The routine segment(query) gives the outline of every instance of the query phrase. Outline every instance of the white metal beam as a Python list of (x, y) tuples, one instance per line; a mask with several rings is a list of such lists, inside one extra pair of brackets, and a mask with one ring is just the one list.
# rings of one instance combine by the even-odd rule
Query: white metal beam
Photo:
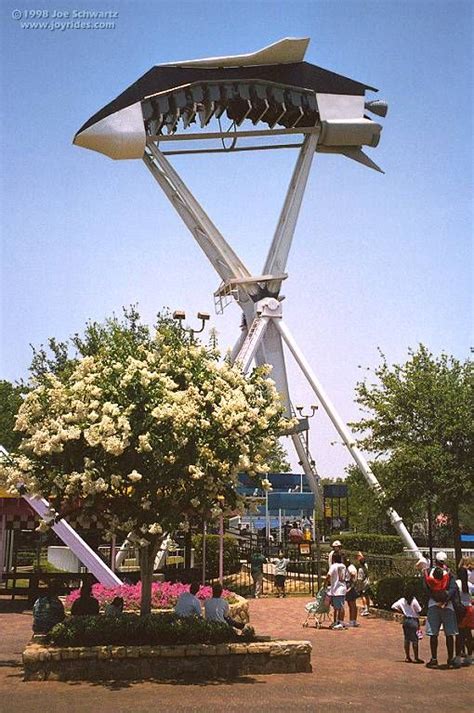
[[(99, 582), (105, 586), (114, 587), (122, 584), (121, 580), (77, 533), (66, 520), (62, 519), (51, 527), (57, 535), (70, 549), (77, 557), (84, 566), (96, 577)], [(24, 495), (22, 496), (31, 507), (43, 518), (47, 518), (50, 513), (50, 507), (48, 501), (43, 498), (37, 498)]]
[[(263, 358), (257, 351), (256, 360), (257, 364), (267, 363), (272, 365), (271, 377), (275, 382), (277, 390), (284, 400), (286, 417), (291, 417), (292, 413), (285, 358), (281, 336), (275, 325), (275, 321), (271, 319), (264, 334), (262, 344)], [(298, 433), (296, 433), (291, 436), (298, 458), (302, 465), (304, 473), (306, 474), (311, 491), (316, 495), (316, 509), (322, 508), (322, 491), (318, 474), (309, 457)]]
[[(325, 410), (336, 429), (358, 466), (372, 490), (379, 495), (384, 494), (380, 484), (370, 468), (364, 456), (355, 444), (354, 437), (339, 415), (297, 344), (283, 320), (275, 319), (274, 323)], [(411, 553), (419, 559), (423, 556), (404, 524), (402, 519), (394, 509), (389, 507), (387, 512), (393, 525)]]
[(235, 278), (251, 277), (250, 272), (235, 253), (171, 165), (154, 144), (149, 142), (143, 159), (146, 165), (186, 225), (189, 229), (219, 275), (225, 281)]
[(188, 141), (198, 141), (212, 139), (229, 139), (240, 138), (269, 137), (291, 135), (298, 135), (319, 134), (320, 127), (297, 127), (299, 128), (276, 129), (263, 129), (245, 130), (229, 131), (183, 133), (167, 135), (157, 134), (148, 137), (147, 143), (153, 142), (160, 143)]
[[(305, 190), (314, 155), (316, 150), (319, 133), (314, 133), (306, 136), (299, 153), (297, 162), (291, 179), (271, 246), (262, 273), (275, 275), (285, 273), (286, 264)], [(278, 294), (281, 282), (275, 281), (268, 284), (270, 293)]]

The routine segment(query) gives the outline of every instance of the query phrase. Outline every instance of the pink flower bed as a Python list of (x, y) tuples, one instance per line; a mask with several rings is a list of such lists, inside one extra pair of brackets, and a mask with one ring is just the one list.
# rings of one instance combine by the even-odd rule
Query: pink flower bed
[[(136, 584), (125, 584), (114, 587), (106, 587), (101, 584), (95, 584), (92, 588), (93, 596), (99, 601), (101, 609), (118, 595), (124, 599), (124, 610), (140, 611), (141, 581)], [(152, 609), (172, 609), (181, 593), (189, 590), (189, 584), (165, 582), (154, 582), (152, 586)], [(212, 597), (212, 588), (208, 586), (201, 586), (197, 595), (199, 599), (204, 600)], [(65, 604), (67, 610), (71, 609), (72, 603), (79, 597), (80, 589), (74, 590), (66, 597)], [(235, 594), (228, 590), (224, 590), (221, 596), (231, 603), (235, 601)]]

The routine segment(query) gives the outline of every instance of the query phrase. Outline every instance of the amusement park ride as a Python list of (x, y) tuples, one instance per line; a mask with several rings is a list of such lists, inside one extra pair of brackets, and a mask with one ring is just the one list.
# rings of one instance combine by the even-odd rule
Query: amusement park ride
[[(237, 302), (243, 313), (242, 332), (233, 349), (233, 358), (247, 371), (252, 362), (272, 364), (272, 377), (285, 402), (287, 415), (293, 415), (283, 347), (285, 343), (371, 488), (381, 495), (381, 487), (354, 441), (354, 437), (338, 414), (283, 319), (281, 285), (287, 277), (286, 265), (307, 181), (315, 153), (341, 154), (377, 171), (382, 171), (364, 152), (362, 147), (377, 147), (383, 127), (365, 113), (383, 117), (387, 114), (386, 102), (366, 99), (365, 94), (375, 88), (303, 61), (309, 40), (286, 38), (252, 54), (182, 61), (155, 66), (85, 123), (73, 139), (75, 145), (97, 151), (115, 159), (141, 159), (184, 222), (220, 277), (221, 283), (214, 295), (217, 311), (222, 312), (231, 301)], [(299, 154), (261, 275), (253, 275), (222, 235), (167, 159), (167, 155), (272, 150), (298, 147)], [(291, 436), (311, 488), (321, 504), (320, 481), (303, 436), (297, 427)], [(416, 557), (422, 556), (399, 515), (389, 507), (388, 516), (410, 552)], [(231, 123), (227, 130), (222, 130), (221, 121), (224, 114)], [(223, 148), (205, 147), (217, 140), (222, 142)], [(213, 132), (207, 128), (214, 119), (217, 124)], [(175, 141), (178, 147), (169, 150)]]

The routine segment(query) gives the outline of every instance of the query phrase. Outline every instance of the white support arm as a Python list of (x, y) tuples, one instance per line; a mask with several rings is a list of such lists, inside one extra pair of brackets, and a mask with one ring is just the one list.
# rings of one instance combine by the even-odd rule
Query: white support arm
[(248, 278), (252, 276), (246, 267), (228, 244), (222, 235), (166, 158), (153, 143), (149, 142), (143, 159), (146, 165), (206, 255), (217, 272), (224, 281), (239, 278)]
[[(304, 194), (306, 185), (317, 145), (319, 134), (314, 133), (306, 136), (302, 145), (290, 183), (271, 246), (262, 273), (276, 275), (285, 273), (287, 260)], [(269, 282), (269, 293), (279, 293), (280, 281)]]
[[(303, 372), (325, 410), (371, 488), (379, 495), (383, 495), (382, 487), (371, 470), (364, 456), (355, 444), (353, 435), (340, 417), (295, 341), (285, 323), (281, 319), (273, 321), (277, 328)], [(402, 519), (394, 509), (389, 507), (387, 512), (393, 525), (411, 553), (419, 559), (423, 556), (404, 524)]]
[[(71, 550), (78, 558), (83, 565), (94, 575), (99, 582), (105, 586), (114, 587), (122, 584), (121, 580), (75, 531), (66, 520), (62, 519), (51, 527), (58, 536)], [(23, 495), (23, 497), (26, 501), (43, 519), (47, 519), (50, 514), (50, 507), (48, 501), (43, 498), (39, 498)]]

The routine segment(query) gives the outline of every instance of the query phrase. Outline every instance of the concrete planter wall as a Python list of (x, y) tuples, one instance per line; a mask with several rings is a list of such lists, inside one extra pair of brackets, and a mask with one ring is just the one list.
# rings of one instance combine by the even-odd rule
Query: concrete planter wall
[[(369, 613), (377, 618), (384, 619), (390, 621), (394, 621), (401, 624), (404, 618), (403, 614), (399, 613), (394, 610), (390, 611), (373, 607), (369, 607)], [(419, 616), (420, 626), (424, 626), (426, 622), (426, 616)]]
[(279, 640), (269, 642), (235, 643), (212, 645), (201, 644), (169, 646), (142, 646), (50, 647), (35, 643), (29, 644), (23, 654), (24, 680), (81, 680), (85, 681), (102, 680), (137, 680), (150, 679), (175, 680), (187, 677), (194, 677), (207, 679), (228, 678), (251, 674), (311, 672), (311, 644), (307, 641), (294, 641)]

